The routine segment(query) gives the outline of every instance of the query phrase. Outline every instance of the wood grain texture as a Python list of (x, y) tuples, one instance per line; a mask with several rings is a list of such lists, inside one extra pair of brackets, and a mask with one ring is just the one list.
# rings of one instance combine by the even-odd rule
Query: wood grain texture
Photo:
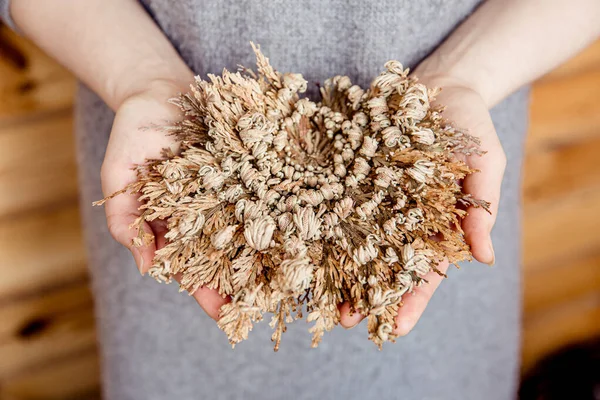
[(75, 153), (72, 132), (72, 115), (68, 110), (45, 118), (34, 119), (26, 124), (10, 124), (4, 127), (0, 124), (0, 194), (0, 221), (5, 217), (31, 210), (63, 203), (68, 201), (74, 204), (77, 199), (77, 183)]
[(596, 292), (546, 310), (528, 315), (525, 320), (523, 330), (522, 370), (526, 371), (530, 367), (543, 356), (570, 343), (585, 340), (595, 336), (600, 332), (600, 292)]
[(592, 191), (578, 192), (560, 199), (553, 204), (545, 204), (541, 207), (525, 203), (523, 240), (524, 252), (524, 266), (529, 269), (543, 269), (559, 263), (574, 263), (583, 254), (589, 253), (600, 247), (600, 237), (598, 233), (600, 210), (600, 188), (596, 188)]
[(600, 157), (600, 132), (598, 137), (585, 140), (581, 140), (568, 144), (547, 149), (541, 152), (533, 152), (526, 157), (523, 187), (523, 202), (528, 209), (544, 207), (544, 203), (554, 203), (577, 192), (587, 191), (600, 186), (600, 169), (597, 165)]
[(57, 208), (37, 211), (21, 215), (13, 219), (4, 219), (0, 225), (0, 266), (3, 276), (0, 280), (0, 300), (25, 294), (34, 294), (39, 291), (54, 288), (76, 281), (81, 281), (87, 274), (80, 224), (79, 214), (76, 204), (67, 204)]
[(90, 310), (93, 303), (87, 279), (80, 282), (63, 286), (45, 293), (33, 293), (23, 297), (13, 298), (0, 304), (0, 339), (0, 343), (4, 343), (18, 337), (23, 338), (28, 338), (37, 336), (50, 326), (55, 317), (82, 309)]
[(5, 400), (101, 400), (98, 358), (96, 350), (89, 350), (49, 364), (43, 364), (35, 368), (31, 368), (20, 375), (4, 383), (0, 388), (0, 399)]
[(535, 84), (532, 91), (530, 133), (527, 144), (523, 188), (524, 216), (523, 246), (524, 286), (522, 366), (524, 372), (547, 354), (571, 343), (600, 335), (600, 236), (597, 231), (600, 224), (600, 97), (600, 40), (588, 49)]
[(527, 151), (531, 153), (544, 150), (555, 145), (573, 143), (579, 140), (600, 136), (600, 116), (600, 69), (594, 69), (580, 74), (568, 75), (564, 78), (542, 81), (535, 85), (531, 93), (530, 120), (529, 136), (527, 143)]
[(571, 301), (580, 296), (600, 292), (600, 252), (596, 248), (594, 253), (587, 255), (583, 255), (573, 262), (559, 262), (544, 268), (530, 269), (524, 268), (524, 305), (523, 309), (526, 321), (535, 313), (545, 310), (549, 310), (560, 305)]
[(0, 381), (26, 371), (30, 368), (40, 365), (53, 363), (71, 354), (94, 349), (96, 345), (96, 338), (93, 313), (91, 307), (87, 307), (57, 315), (47, 320), (43, 329), (30, 335), (18, 335), (0, 343)]
[(4, 26), (0, 25), (0, 47), (12, 49), (18, 53), (14, 57), (8, 57), (5, 52), (0, 59), (0, 124), (24, 122), (35, 116), (41, 116), (72, 108), (75, 86), (75, 81), (70, 74), (36, 47)]

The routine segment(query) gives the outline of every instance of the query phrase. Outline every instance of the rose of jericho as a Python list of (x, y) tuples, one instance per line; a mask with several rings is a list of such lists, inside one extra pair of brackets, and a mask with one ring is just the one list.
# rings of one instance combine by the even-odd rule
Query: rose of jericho
[(134, 241), (138, 246), (147, 239), (138, 224), (159, 219), (168, 222), (167, 245), (157, 251), (149, 274), (160, 281), (169, 282), (179, 273), (181, 289), (192, 293), (201, 286), (215, 289), (232, 300), (221, 308), (218, 326), (226, 333), (232, 346), (247, 338), (254, 323), (270, 312), (276, 351), (287, 324), (307, 313), (314, 348), (319, 344), (325, 331), (331, 330), (340, 320), (339, 304), (348, 301), (353, 311), (366, 315), (369, 338), (378, 346), (395, 339), (393, 332), (395, 318), (405, 296), (427, 281), (425, 277), (445, 258), (454, 263), (472, 258), (460, 226), (469, 206), (489, 208), (487, 203), (463, 193), (459, 181), (474, 171), (456, 156), (479, 154), (477, 139), (442, 119), (442, 108), (430, 105), (438, 91), (424, 86), (396, 61), (389, 61), (367, 90), (352, 84), (347, 76), (337, 76), (325, 81), (321, 88), (322, 100), (317, 103), (301, 96), (308, 84), (299, 73), (278, 73), (257, 46), (252, 45), (257, 58), (257, 73), (243, 67), (235, 73), (224, 70), (221, 76), (209, 75), (208, 82), (197, 77), (189, 92), (171, 101), (182, 111), (183, 120), (165, 128), (181, 142), (180, 152), (159, 160), (151, 160), (137, 168), (138, 181), (125, 189), (132, 193), (140, 193), (142, 215), (137, 220), (139, 235)]

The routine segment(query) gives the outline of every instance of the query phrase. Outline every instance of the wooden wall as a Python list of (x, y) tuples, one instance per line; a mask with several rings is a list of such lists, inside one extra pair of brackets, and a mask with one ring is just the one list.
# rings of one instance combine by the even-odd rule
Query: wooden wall
[(600, 334), (600, 202), (600, 40), (578, 56), (534, 84), (530, 112), (531, 120), (526, 155), (523, 187), (524, 217), (523, 248), (524, 296), (523, 366), (524, 370), (550, 351), (567, 343), (591, 337)]
[(29, 43), (11, 33), (5, 27), (0, 30), (0, 400), (79, 400), (99, 398), (99, 375), (92, 301), (87, 282), (86, 264), (78, 213), (76, 171), (72, 133), (72, 102), (75, 86), (73, 77)]
[[(91, 296), (88, 288), (78, 209), (71, 113), (74, 83), (71, 76), (28, 42), (15, 36), (5, 28), (0, 28), (0, 320), (0, 400), (95, 399), (99, 397), (98, 367)], [(523, 269), (525, 280), (524, 305), (523, 368), (527, 368), (546, 353), (566, 343), (600, 333), (600, 236), (597, 231), (600, 220), (600, 41), (573, 60), (536, 83), (532, 94), (530, 135), (528, 143), (524, 187), (524, 252)]]

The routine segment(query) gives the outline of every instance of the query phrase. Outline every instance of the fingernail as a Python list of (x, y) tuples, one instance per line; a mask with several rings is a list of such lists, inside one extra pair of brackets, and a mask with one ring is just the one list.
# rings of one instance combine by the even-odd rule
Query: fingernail
[(495, 263), (495, 253), (493, 245), (491, 240), (490, 239), (489, 245), (490, 251), (492, 258), (491, 257), (491, 262), (488, 263), (489, 266), (493, 266)]

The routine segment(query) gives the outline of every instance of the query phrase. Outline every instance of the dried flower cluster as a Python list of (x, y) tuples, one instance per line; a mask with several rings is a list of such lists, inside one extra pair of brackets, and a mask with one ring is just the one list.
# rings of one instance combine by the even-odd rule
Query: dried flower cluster
[(369, 338), (380, 347), (386, 341), (394, 341), (394, 321), (403, 296), (425, 282), (424, 276), (446, 257), (452, 264), (472, 257), (459, 225), (469, 206), (489, 206), (463, 193), (458, 182), (472, 172), (455, 154), (479, 154), (477, 139), (443, 121), (440, 108), (429, 105), (437, 92), (417, 82), (398, 61), (389, 61), (367, 91), (352, 83), (348, 77), (338, 76), (324, 81), (319, 104), (299, 96), (308, 85), (300, 74), (276, 72), (254, 44), (259, 74), (245, 68), (235, 73), (224, 70), (221, 77), (210, 75), (208, 82), (197, 78), (191, 92), (173, 100), (186, 118), (167, 129), (181, 142), (181, 152), (138, 167), (138, 181), (126, 189), (141, 196), (143, 214), (138, 221), (168, 220), (167, 246), (157, 251), (150, 275), (166, 283), (179, 273), (181, 288), (192, 292), (205, 285), (233, 299), (221, 308), (218, 324), (233, 345), (247, 338), (254, 322), (261, 320), (264, 313), (274, 313), (271, 322), (276, 350), (288, 323), (301, 316), (305, 307), (314, 346), (340, 321), (339, 304), (348, 301), (354, 311), (367, 315)]

